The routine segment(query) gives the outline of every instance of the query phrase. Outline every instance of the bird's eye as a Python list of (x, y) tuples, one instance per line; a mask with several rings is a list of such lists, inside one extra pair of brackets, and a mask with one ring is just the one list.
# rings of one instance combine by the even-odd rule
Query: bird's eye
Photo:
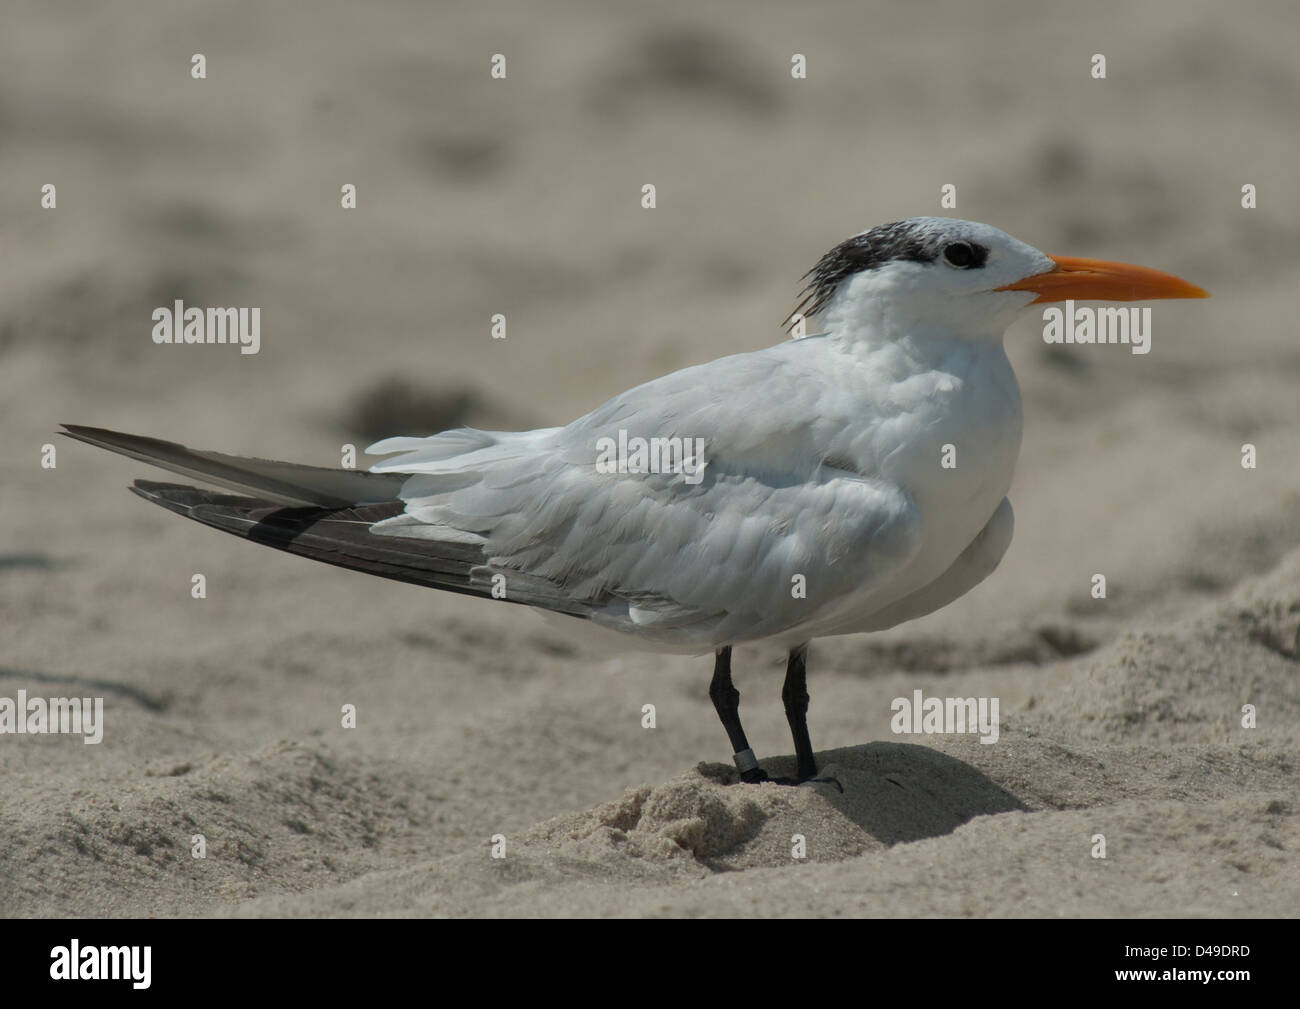
[(967, 268), (972, 265), (975, 257), (974, 251), (971, 245), (965, 242), (953, 242), (945, 246), (943, 252), (944, 259), (948, 265), (961, 269)]

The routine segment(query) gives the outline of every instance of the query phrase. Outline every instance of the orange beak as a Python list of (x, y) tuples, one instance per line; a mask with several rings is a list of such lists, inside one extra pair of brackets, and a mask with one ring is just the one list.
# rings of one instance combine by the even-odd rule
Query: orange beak
[(1084, 301), (1136, 301), (1178, 298), (1206, 298), (1210, 296), (1207, 291), (1171, 274), (1135, 265), (1084, 258), (1053, 256), (1055, 267), (1044, 273), (1028, 277), (997, 289), (1001, 291), (1030, 291), (1039, 295), (1031, 304), (1061, 301), (1068, 299)]

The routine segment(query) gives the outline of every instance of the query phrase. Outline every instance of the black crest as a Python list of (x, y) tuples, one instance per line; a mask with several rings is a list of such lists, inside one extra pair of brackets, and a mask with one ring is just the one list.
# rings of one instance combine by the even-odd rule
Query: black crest
[(816, 315), (825, 308), (841, 282), (856, 273), (876, 268), (885, 263), (896, 260), (931, 263), (937, 260), (946, 242), (953, 238), (938, 222), (927, 220), (905, 220), (878, 226), (845, 241), (828, 251), (804, 277), (808, 282), (801, 293), (802, 299), (792, 314)]

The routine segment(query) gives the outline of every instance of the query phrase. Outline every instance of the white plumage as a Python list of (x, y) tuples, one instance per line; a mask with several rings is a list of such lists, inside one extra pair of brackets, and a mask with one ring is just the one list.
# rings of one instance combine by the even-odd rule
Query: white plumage
[[(827, 332), (680, 371), (629, 390), (565, 427), (518, 433), (454, 431), (424, 439), (386, 439), (366, 451), (398, 454), (372, 467), (372, 472), (410, 474), (401, 492), (407, 514), (375, 525), (374, 533), (482, 544), (490, 558), (476, 577), (528, 575), (563, 585), (566, 594), (591, 605), (595, 623), (631, 636), (633, 647), (692, 653), (769, 637), (788, 647), (816, 636), (879, 629), (938, 608), (991, 572), (1010, 540), (1010, 507), (1003, 507), (1022, 433), (1019, 392), (1000, 339), (1007, 320), (1033, 296), (1022, 292), (968, 294), (963, 271), (899, 261), (843, 285), (827, 306)], [(598, 473), (597, 441), (623, 430), (628, 437), (703, 438), (707, 463), (702, 482), (692, 487), (680, 474)], [(987, 244), (993, 249), (980, 279), (986, 288), (1049, 268), (1051, 260), (987, 225), (923, 218), (915, 225)], [(920, 293), (948, 310), (907, 311)], [(945, 444), (955, 450), (956, 468), (940, 466)]]

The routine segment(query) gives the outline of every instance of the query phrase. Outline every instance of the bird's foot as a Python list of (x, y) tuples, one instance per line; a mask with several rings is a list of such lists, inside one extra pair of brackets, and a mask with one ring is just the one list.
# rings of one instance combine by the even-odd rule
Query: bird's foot
[(798, 786), (807, 782), (833, 784), (842, 795), (844, 791), (842, 784), (836, 779), (832, 777), (815, 777), (815, 771), (808, 775), (795, 778), (787, 777), (772, 777), (760, 767), (755, 766), (740, 772), (740, 780), (745, 783), (752, 784), (769, 783), (788, 786)]

